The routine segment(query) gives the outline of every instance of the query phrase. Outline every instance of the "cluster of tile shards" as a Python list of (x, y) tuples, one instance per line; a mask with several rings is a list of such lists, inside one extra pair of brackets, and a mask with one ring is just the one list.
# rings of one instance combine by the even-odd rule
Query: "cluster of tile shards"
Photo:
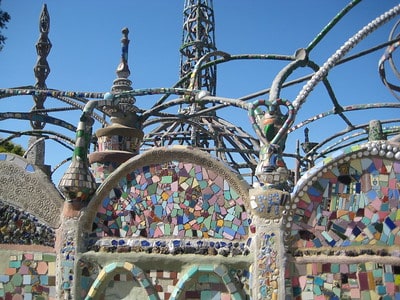
[[(304, 248), (339, 247), (369, 245), (388, 246), (400, 245), (400, 213), (399, 204), (400, 194), (399, 190), (400, 178), (400, 161), (384, 159), (377, 157), (373, 158), (360, 158), (349, 161), (348, 174), (340, 174), (340, 167), (335, 166), (326, 170), (319, 179), (315, 181), (305, 190), (298, 203), (293, 219), (292, 236), (296, 236), (294, 248)], [(339, 176), (347, 176), (349, 182), (345, 184), (338, 180)]]
[[(230, 294), (227, 290), (226, 285), (222, 282), (221, 278), (211, 273), (206, 273), (198, 276), (197, 281), (189, 288), (184, 291), (184, 299), (231, 299)], [(204, 289), (205, 284), (207, 287), (207, 289)]]
[(279, 272), (280, 265), (279, 267), (277, 260), (278, 252), (276, 240), (277, 240), (277, 236), (273, 233), (263, 233), (260, 239), (261, 242), (259, 252), (257, 256), (258, 276), (252, 279), (259, 282), (259, 289), (258, 294), (259, 299), (277, 299), (278, 292)]
[(101, 183), (117, 168), (119, 164), (114, 162), (106, 162), (102, 163), (95, 163), (91, 164), (91, 171), (96, 181), (96, 183)]
[(75, 272), (74, 274), (75, 260), (76, 249), (75, 242), (75, 237), (76, 231), (71, 228), (66, 229), (65, 226), (62, 239), (63, 243), (61, 246), (60, 251), (59, 275), (61, 275), (61, 279), (62, 283), (61, 287), (65, 297), (71, 290), (75, 283)]
[(104, 151), (116, 150), (127, 151), (135, 152), (140, 141), (141, 140), (136, 137), (132, 137), (122, 136), (112, 135), (114, 136), (102, 136), (98, 137), (98, 139), (97, 143), (98, 147), (97, 151), (101, 152)]
[(250, 252), (250, 247), (252, 239), (250, 238), (245, 242), (237, 242), (209, 239), (205, 240), (195, 239), (188, 239), (184, 240), (176, 239), (171, 240), (143, 239), (132, 238), (126, 239), (111, 239), (104, 238), (100, 239), (89, 239), (88, 251), (105, 252), (114, 252), (118, 253), (129, 252), (141, 252), (163, 254), (170, 254), (174, 255), (181, 254), (221, 255), (225, 257), (241, 255), (248, 255)]
[(1, 262), (4, 263), (8, 263), (4, 271), (4, 274), (0, 274), (0, 300), (15, 299), (23, 299), (27, 300), (36, 299), (56, 299), (56, 257), (54, 254), (38, 253), (24, 253), (22, 254), (10, 255), (8, 262)]
[(290, 270), (287, 274), (286, 281), (287, 288), (292, 289), (293, 299), (312, 299), (316, 300), (337, 299), (369, 300), (380, 299), (400, 299), (400, 267), (370, 262), (365, 263), (351, 264), (325, 263), (291, 264)]
[(248, 233), (249, 221), (244, 205), (243, 200), (224, 178), (213, 171), (195, 164), (174, 161), (166, 163), (147, 166), (130, 173), (122, 179), (119, 183), (102, 202), (99, 208), (92, 228), (98, 237), (107, 236), (125, 237), (136, 236), (143, 236), (149, 238), (156, 238), (172, 236), (183, 238), (221, 238), (230, 240), (245, 239)]
[(28, 245), (33, 244), (54, 247), (55, 237), (54, 229), (40, 222), (37, 218), (30, 214), (10, 205), (4, 203), (0, 201), (0, 243), (7, 244), (19, 244)]

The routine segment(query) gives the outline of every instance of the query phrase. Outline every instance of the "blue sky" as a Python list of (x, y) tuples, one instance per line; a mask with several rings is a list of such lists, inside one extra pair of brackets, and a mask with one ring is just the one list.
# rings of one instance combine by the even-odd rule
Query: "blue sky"
[[(72, 91), (91, 91), (104, 92), (109, 91), (116, 76), (115, 71), (120, 59), (121, 50), (120, 41), (122, 27), (128, 27), (130, 31), (129, 63), (133, 88), (170, 87), (179, 80), (179, 48), (182, 41), (183, 1), (173, 0), (121, 0), (117, 1), (93, 0), (46, 1), (32, 0), (3, 0), (1, 8), (12, 16), (7, 28), (2, 33), (8, 38), (0, 57), (0, 89), (35, 84), (33, 69), (37, 59), (35, 45), (39, 36), (38, 22), (43, 3), (47, 4), (51, 20), (49, 37), (53, 46), (48, 57), (51, 72), (46, 81), (48, 88)], [(323, 28), (348, 2), (340, 0), (331, 1), (311, 0), (281, 1), (249, 0), (214, 0), (216, 46), (219, 50), (234, 54), (275, 54), (292, 55), (298, 48), (306, 47)], [(343, 105), (380, 102), (398, 102), (380, 81), (377, 69), (378, 61), (383, 53), (383, 49), (360, 59), (333, 69), (328, 77), (339, 101)], [(270, 87), (274, 77), (288, 62), (251, 60), (230, 62), (218, 66), (217, 95), (224, 97), (238, 98)], [(320, 66), (349, 38), (369, 22), (398, 3), (392, 0), (381, 1), (364, 0), (349, 12), (339, 23), (310, 53), (310, 58)], [(295, 124), (318, 113), (325, 112), (333, 107), (321, 83), (310, 95), (296, 118)], [(309, 126), (311, 140), (319, 140), (346, 128), (346, 124), (335, 115)], [(386, 41), (396, 19), (373, 33), (348, 54), (354, 54)], [(348, 117), (357, 124), (364, 123), (373, 118), (384, 119), (397, 118), (398, 112), (394, 109), (383, 109), (374, 111), (353, 112)], [(33, 105), (32, 97), (13, 97), (1, 100), (0, 111), (29, 111)], [(245, 111), (236, 109), (226, 113), (222, 112), (222, 116), (253, 134)], [(50, 142), (47, 149), (48, 163), (54, 165), (69, 156), (69, 152)], [(6, 120), (0, 122), (0, 129), (30, 129), (29, 121)], [(293, 101), (304, 85), (303, 83), (281, 91), (281, 97)], [(288, 137), (287, 150), (293, 152), (298, 139), (303, 140), (303, 128)], [(135, 104), (141, 108), (150, 107), (159, 97), (140, 97)], [(66, 119), (74, 125), (78, 123), (79, 113), (64, 113), (57, 116)], [(300, 69), (290, 76), (289, 80), (311, 73), (310, 69)], [(26, 147), (26, 137), (13, 141)], [(46, 99), (45, 106), (55, 105), (53, 99)], [(257, 98), (268, 99), (268, 94)], [(56, 182), (61, 174), (55, 174)]]

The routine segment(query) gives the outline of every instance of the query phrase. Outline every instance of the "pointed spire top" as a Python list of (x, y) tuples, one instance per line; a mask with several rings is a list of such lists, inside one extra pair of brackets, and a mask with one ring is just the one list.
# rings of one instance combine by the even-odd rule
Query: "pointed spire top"
[(47, 9), (47, 5), (44, 3), (42, 10), (39, 21), (39, 28), (40, 34), (39, 39), (36, 45), (36, 49), (38, 57), (36, 65), (34, 68), (34, 72), (36, 79), (36, 88), (46, 88), (45, 80), (48, 76), (50, 72), (50, 68), (47, 61), (47, 57), (50, 52), (52, 45), (48, 37), (48, 35), (50, 28), (50, 17)]
[(48, 33), (50, 28), (50, 17), (47, 9), (47, 5), (45, 4), (44, 3), (42, 10), (40, 18), (39, 28), (41, 33)]
[[(36, 79), (35, 88), (42, 89), (47, 88), (46, 84), (46, 80), (50, 72), (50, 67), (47, 60), (47, 56), (49, 55), (52, 45), (50, 41), (48, 36), (50, 28), (50, 17), (47, 8), (46, 4), (44, 4), (41, 13), (39, 20), (39, 29), (40, 33), (39, 38), (36, 44), (37, 59), (36, 64), (33, 69), (34, 73)], [(46, 95), (34, 95), (33, 98), (35, 102), (35, 105), (32, 110), (40, 109), (44, 109), (44, 103), (46, 99)], [(39, 121), (32, 121), (31, 124), (34, 129), (43, 129), (45, 124)]]
[(129, 43), (130, 41), (128, 37), (129, 31), (126, 27), (122, 29), (123, 38), (122, 36), (121, 43), (122, 52), (121, 55), (121, 61), (117, 68), (117, 74), (118, 78), (128, 78), (130, 74), (130, 72), (128, 64), (128, 53)]
[(127, 78), (130, 76), (130, 72), (128, 64), (128, 54), (129, 42), (128, 35), (129, 31), (126, 27), (122, 29), (123, 36), (121, 40), (121, 47), (122, 51), (121, 56), (121, 60), (116, 70), (117, 78), (113, 81), (112, 92), (120, 92), (132, 90), (132, 82)]

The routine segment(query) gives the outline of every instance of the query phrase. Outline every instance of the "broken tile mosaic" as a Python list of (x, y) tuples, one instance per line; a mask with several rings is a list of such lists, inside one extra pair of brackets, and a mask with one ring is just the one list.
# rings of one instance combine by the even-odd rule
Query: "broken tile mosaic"
[(54, 247), (55, 234), (54, 229), (44, 224), (32, 215), (17, 208), (0, 201), (0, 243), (7, 244), (20, 244), (27, 245), (34, 244)]
[(379, 263), (367, 262), (365, 263), (344, 264), (336, 263), (313, 263), (292, 265), (286, 276), (286, 286), (292, 290), (293, 295), (293, 299), (323, 299), (351, 299), (355, 300), (374, 299), (398, 299), (400, 296), (400, 271), (399, 267)]
[(24, 253), (20, 252), (9, 256), (8, 261), (8, 266), (0, 277), (0, 299), (55, 299), (56, 295), (55, 287), (56, 281), (56, 257), (54, 254), (38, 253)]
[(248, 217), (245, 211), (243, 200), (224, 178), (212, 171), (195, 164), (178, 162), (170, 162), (162, 164), (147, 166), (132, 172), (122, 179), (119, 183), (103, 201), (98, 210), (93, 226), (93, 230), (98, 237), (109, 236), (125, 237), (134, 236), (142, 236), (152, 238), (157, 238), (165, 236), (175, 236), (181, 238), (222, 238), (230, 240), (247, 238), (249, 224)]
[(351, 161), (349, 166), (350, 178), (349, 184), (343, 184), (338, 179), (340, 175), (338, 167), (329, 168), (323, 175), (308, 188), (297, 204), (296, 212), (293, 217), (294, 225), (292, 229), (292, 235), (295, 239), (294, 249), (308, 248), (361, 246), (366, 245), (386, 246), (391, 247), (400, 243), (400, 210), (398, 206), (399, 198), (400, 162), (387, 160), (379, 158), (361, 158)]

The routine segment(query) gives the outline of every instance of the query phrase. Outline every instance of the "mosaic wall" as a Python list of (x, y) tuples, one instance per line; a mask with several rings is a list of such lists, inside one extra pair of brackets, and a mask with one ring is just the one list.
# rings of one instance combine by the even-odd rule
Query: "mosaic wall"
[(294, 224), (292, 230), (292, 234), (295, 238), (294, 248), (314, 248), (339, 246), (344, 247), (366, 245), (387, 246), (400, 245), (400, 219), (399, 196), (400, 170), (400, 161), (388, 160), (379, 157), (371, 158), (367, 157), (353, 160), (349, 164), (350, 180), (349, 184), (344, 184), (337, 181), (340, 174), (339, 167), (328, 168), (322, 177), (312, 183), (299, 201), (293, 219)]
[(352, 264), (330, 263), (318, 263), (300, 264), (292, 265), (290, 271), (291, 275), (287, 280), (286, 285), (292, 287), (293, 291), (293, 299), (303, 300), (312, 299), (320, 300), (333, 299), (371, 300), (376, 299), (400, 299), (400, 266), (394, 266), (377, 263), (367, 262), (365, 263)]
[(103, 200), (98, 210), (93, 226), (93, 231), (98, 237), (111, 236), (123, 237), (138, 236), (150, 238), (158, 238), (166, 236), (173, 236), (181, 238), (222, 238), (230, 240), (247, 238), (249, 220), (244, 208), (243, 200), (224, 178), (218, 175), (214, 171), (206, 169), (198, 165), (173, 161), (164, 164), (147, 166), (130, 173), (120, 181), (118, 186), (113, 189), (107, 198)]
[(33, 244), (54, 247), (55, 233), (53, 229), (39, 221), (37, 218), (30, 214), (12, 206), (4, 203), (0, 201), (0, 243), (5, 244), (19, 244), (28, 245)]
[(241, 288), (248, 288), (248, 272), (243, 270), (229, 270), (222, 266), (206, 265), (199, 266), (195, 265), (188, 270), (183, 272), (179, 272), (162, 270), (149, 270), (145, 271), (128, 262), (120, 262), (112, 263), (102, 268), (92, 263), (80, 259), (81, 282), (79, 299), (91, 299), (97, 297), (112, 297), (120, 299), (129, 296), (131, 297), (141, 295), (143, 299), (159, 299), (163, 300), (174, 299), (178, 297), (183, 297), (183, 299), (244, 299), (245, 295)]
[(37, 253), (22, 253), (9, 255), (9, 254), (0, 253), (3, 260), (1, 266), (2, 274), (0, 274), (0, 300), (11, 300), (22, 299), (26, 300), (35, 299), (56, 299), (56, 258), (55, 254)]
[[(297, 299), (400, 299), (400, 281), (398, 264), (400, 256), (400, 207), (399, 203), (400, 173), (400, 163), (398, 149), (383, 143), (370, 143), (363, 149), (358, 148), (353, 152), (337, 156), (335, 161), (329, 158), (299, 181), (293, 202), (294, 212), (288, 219), (292, 218), (290, 225), (291, 246), (289, 250), (295, 261), (287, 264), (286, 277), (286, 286)], [(368, 255), (375, 255), (373, 259)]]

